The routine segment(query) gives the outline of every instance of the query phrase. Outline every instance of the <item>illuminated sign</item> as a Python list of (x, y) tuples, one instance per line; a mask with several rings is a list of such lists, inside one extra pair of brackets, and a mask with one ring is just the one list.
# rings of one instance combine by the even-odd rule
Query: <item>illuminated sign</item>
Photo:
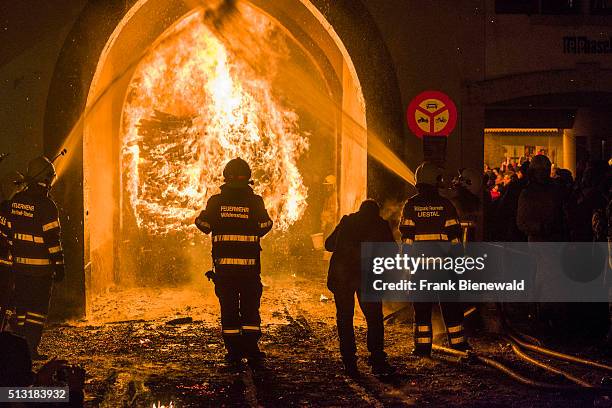
[(407, 111), (407, 119), (409, 127), (416, 136), (421, 138), (426, 135), (433, 136), (447, 136), (454, 130), (457, 120), (457, 110), (455, 104), (448, 95), (438, 91), (425, 91), (416, 96), (409, 105)]

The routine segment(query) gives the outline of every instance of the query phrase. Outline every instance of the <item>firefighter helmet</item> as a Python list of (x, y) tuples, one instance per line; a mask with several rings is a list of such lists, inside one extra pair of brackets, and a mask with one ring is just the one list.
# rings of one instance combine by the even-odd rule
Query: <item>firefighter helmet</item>
[(461, 185), (467, 189), (471, 193), (477, 196), (480, 196), (482, 188), (483, 181), (483, 177), (482, 173), (475, 169), (471, 168), (464, 168), (460, 173)]
[(238, 157), (229, 161), (225, 167), (223, 171), (223, 175), (226, 182), (236, 182), (241, 183), (248, 184), (251, 177), (251, 171), (250, 167), (248, 163), (242, 159)]
[(26, 185), (24, 181), (24, 176), (20, 173), (15, 171), (8, 174), (3, 177), (0, 181), (0, 202), (12, 200), (15, 195), (25, 189)]
[(33, 159), (29, 162), (26, 177), (28, 182), (39, 183), (43, 183), (50, 187), (56, 176), (55, 166), (53, 164), (47, 157), (43, 156), (38, 157)]
[(415, 174), (416, 184), (425, 184), (433, 186), (438, 186), (442, 180), (442, 169), (433, 163), (429, 162), (423, 162), (416, 170)]
[(323, 184), (326, 185), (335, 185), (336, 183), (336, 176), (330, 174), (325, 177)]

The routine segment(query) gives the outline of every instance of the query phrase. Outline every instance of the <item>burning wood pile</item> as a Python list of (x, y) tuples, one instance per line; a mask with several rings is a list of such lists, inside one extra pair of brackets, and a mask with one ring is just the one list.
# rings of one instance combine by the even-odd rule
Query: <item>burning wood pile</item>
[[(301, 218), (306, 208), (307, 191), (298, 165), (301, 155), (308, 149), (308, 138), (299, 130), (297, 113), (283, 105), (273, 89), (273, 74), (266, 78), (229, 53), (223, 44), (203, 23), (203, 10), (199, 10), (176, 24), (160, 37), (150, 53), (139, 64), (130, 83), (122, 121), (123, 144), (122, 149), (123, 185), (139, 229), (161, 236), (176, 231), (193, 232), (193, 220), (210, 196), (216, 193), (223, 182), (222, 169), (231, 158), (240, 157), (249, 162), (255, 176), (254, 190), (263, 197), (277, 230), (285, 230)], [(245, 9), (243, 15), (247, 17), (263, 42), (278, 32), (268, 17), (254, 10)]]
[[(148, 197), (178, 202), (182, 205), (188, 205), (185, 199), (179, 195), (177, 191), (167, 190), (166, 180), (155, 177), (161, 166), (167, 163), (179, 163), (184, 160), (189, 161), (197, 161), (198, 149), (197, 138), (184, 137), (190, 131), (193, 121), (193, 117), (179, 117), (155, 109), (153, 116), (141, 119), (138, 125), (138, 133), (141, 137), (140, 152), (139, 174), (143, 175), (147, 181), (145, 185)], [(181, 168), (177, 166), (170, 169), (169, 176), (180, 177)]]

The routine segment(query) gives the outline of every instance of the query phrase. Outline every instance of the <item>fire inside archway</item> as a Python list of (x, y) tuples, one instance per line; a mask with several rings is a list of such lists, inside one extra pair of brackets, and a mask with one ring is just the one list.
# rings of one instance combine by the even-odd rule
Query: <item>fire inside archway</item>
[[(205, 240), (190, 227), (196, 213), (220, 184), (222, 165), (237, 154), (251, 161), (257, 182), (253, 188), (263, 196), (278, 227), (269, 241), (269, 270), (288, 260), (308, 266), (304, 259), (314, 257), (310, 235), (327, 231), (340, 213), (353, 210), (366, 193), (366, 151), (365, 108), (361, 91), (350, 57), (328, 23), (309, 2), (283, 1), (271, 5), (239, 3), (240, 23), (250, 23), (228, 39), (218, 27), (206, 24), (204, 7), (190, 8), (182, 2), (151, 0), (139, 2), (129, 11), (108, 42), (99, 61), (89, 94), (84, 129), (85, 252), (87, 295), (96, 294), (113, 285), (138, 285), (186, 282), (194, 271), (201, 273), (209, 263)], [(113, 172), (100, 172), (99, 168), (110, 168)], [(261, 39), (254, 48), (253, 38)]]

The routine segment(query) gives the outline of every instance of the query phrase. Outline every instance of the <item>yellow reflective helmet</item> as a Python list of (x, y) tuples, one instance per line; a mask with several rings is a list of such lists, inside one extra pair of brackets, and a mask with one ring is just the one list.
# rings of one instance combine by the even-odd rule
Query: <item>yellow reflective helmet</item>
[(424, 184), (433, 186), (437, 187), (442, 180), (443, 173), (441, 168), (435, 164), (430, 162), (424, 162), (416, 169), (415, 174), (416, 184)]
[(335, 185), (336, 183), (336, 176), (330, 174), (325, 177), (323, 184), (326, 185)]
[(26, 178), (29, 183), (43, 183), (50, 186), (54, 180), (56, 176), (55, 166), (53, 164), (46, 156), (40, 156), (33, 159), (29, 162), (27, 171)]

